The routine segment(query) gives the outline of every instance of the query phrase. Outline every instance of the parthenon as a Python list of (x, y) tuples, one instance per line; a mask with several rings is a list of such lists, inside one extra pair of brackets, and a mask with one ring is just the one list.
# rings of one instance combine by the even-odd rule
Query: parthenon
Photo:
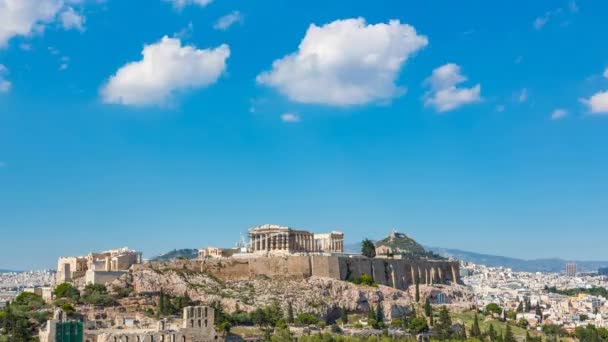
[(284, 226), (266, 224), (249, 229), (250, 245), (250, 251), (254, 253), (283, 253), (287, 254), (294, 253), (343, 253), (343, 243), (344, 233), (333, 231), (329, 233), (321, 234), (316, 234), (303, 230), (298, 230)]

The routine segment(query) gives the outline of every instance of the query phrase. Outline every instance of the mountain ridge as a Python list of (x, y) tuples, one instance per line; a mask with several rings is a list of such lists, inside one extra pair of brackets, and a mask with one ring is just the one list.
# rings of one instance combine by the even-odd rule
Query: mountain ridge
[[(527, 259), (494, 255), (468, 251), (452, 248), (424, 246), (426, 250), (446, 258), (450, 257), (468, 262), (494, 267), (501, 267), (510, 268), (514, 271), (523, 272), (543, 272), (558, 273), (564, 271), (567, 263), (576, 263), (578, 272), (595, 272), (601, 267), (608, 267), (608, 261), (569, 260), (558, 258), (543, 258)], [(361, 250), (361, 243), (348, 243), (343, 246), (346, 253), (359, 253)]]

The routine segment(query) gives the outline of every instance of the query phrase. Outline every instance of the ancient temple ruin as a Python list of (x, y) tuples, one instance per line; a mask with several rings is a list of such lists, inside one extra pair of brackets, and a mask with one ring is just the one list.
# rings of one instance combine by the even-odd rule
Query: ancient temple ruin
[(344, 233), (333, 231), (329, 233), (317, 234), (308, 231), (295, 229), (285, 226), (265, 224), (267, 225), (257, 226), (249, 229), (250, 245), (250, 251), (253, 253), (277, 253), (281, 254), (304, 253), (343, 253), (343, 246)]

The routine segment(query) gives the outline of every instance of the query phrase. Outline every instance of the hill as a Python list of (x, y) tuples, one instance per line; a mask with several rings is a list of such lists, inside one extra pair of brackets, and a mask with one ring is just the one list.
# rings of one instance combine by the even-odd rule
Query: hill
[(410, 237), (405, 234), (394, 231), (385, 238), (374, 243), (377, 248), (382, 246), (386, 247), (395, 255), (399, 254), (404, 257), (412, 259), (423, 258), (443, 258), (428, 251), (420, 244)]
[(174, 261), (178, 259), (196, 259), (198, 256), (198, 249), (176, 249), (161, 255), (151, 258), (150, 261), (161, 262), (170, 261)]

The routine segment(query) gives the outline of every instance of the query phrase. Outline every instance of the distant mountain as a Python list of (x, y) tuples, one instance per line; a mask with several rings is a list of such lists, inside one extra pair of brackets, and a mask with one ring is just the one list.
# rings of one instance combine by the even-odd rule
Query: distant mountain
[(151, 258), (150, 261), (154, 261), (158, 262), (165, 261), (171, 261), (182, 258), (191, 259), (196, 259), (198, 256), (198, 249), (176, 249), (167, 253)]
[(495, 267), (505, 267), (513, 269), (514, 271), (531, 272), (550, 272), (557, 273), (564, 271), (567, 263), (576, 263), (578, 272), (589, 272), (596, 271), (601, 267), (608, 267), (608, 261), (587, 261), (565, 260), (556, 258), (538, 259), (533, 259), (529, 260), (509, 257), (490, 255), (454, 249), (434, 247), (425, 247), (429, 250), (445, 257), (450, 257), (469, 262)]
[[(492, 255), (472, 252), (455, 249), (436, 247), (430, 247), (426, 246), (425, 249), (441, 256), (446, 257), (450, 257), (468, 262), (494, 267), (504, 267), (513, 269), (514, 271), (527, 272), (545, 272), (558, 273), (564, 271), (567, 263), (577, 263), (577, 271), (582, 272), (593, 272), (602, 267), (608, 267), (608, 261), (579, 261), (565, 260), (556, 258), (538, 259), (533, 259), (529, 260), (516, 258)], [(361, 249), (361, 243), (345, 243), (344, 248), (345, 252), (350, 253), (360, 253)]]

